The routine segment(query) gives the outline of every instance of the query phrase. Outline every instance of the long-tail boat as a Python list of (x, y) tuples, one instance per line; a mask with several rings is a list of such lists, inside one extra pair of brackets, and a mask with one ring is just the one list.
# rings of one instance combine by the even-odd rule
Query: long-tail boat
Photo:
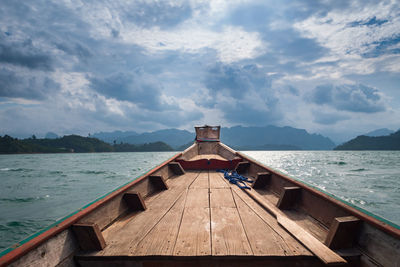
[(261, 164), (241, 153), (237, 152), (220, 142), (220, 126), (202, 126), (196, 127), (196, 139), (193, 145), (138, 178), (102, 197), (37, 234), (6, 250), (0, 259), (0, 266), (205, 266), (318, 266), (333, 265), (356, 266), (400, 266), (400, 231), (398, 226), (348, 204), (332, 196)]

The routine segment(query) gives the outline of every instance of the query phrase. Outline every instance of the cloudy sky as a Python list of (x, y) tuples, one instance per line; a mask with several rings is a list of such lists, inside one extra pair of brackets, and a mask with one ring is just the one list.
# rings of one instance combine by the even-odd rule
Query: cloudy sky
[(259, 126), (272, 125), (302, 128), (312, 133), (321, 133), (339, 142), (365, 132), (384, 127), (395, 130), (400, 127), (400, 5), (398, 1), (298, 0), (269, 1), (219, 0), (213, 1), (195, 0), (187, 1), (100, 1), (50, 0), (35, 1), (0, 0), (0, 134), (22, 135), (41, 134), (51, 131), (61, 134), (77, 133), (84, 135), (100, 131), (133, 130), (140, 132), (169, 128), (192, 129), (194, 124), (246, 125)]

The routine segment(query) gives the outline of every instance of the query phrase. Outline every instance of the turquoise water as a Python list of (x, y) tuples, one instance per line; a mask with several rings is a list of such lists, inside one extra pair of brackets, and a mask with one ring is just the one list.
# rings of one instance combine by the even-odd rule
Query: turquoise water
[[(107, 153), (85, 154), (41, 154), (19, 155), (0, 155), (0, 251), (51, 224), (99, 197), (128, 182), (174, 155), (176, 152), (144, 152), (142, 153)], [(369, 151), (249, 151), (244, 153), (269, 166), (291, 176), (335, 195), (355, 205), (372, 212), (400, 225), (400, 152)]]

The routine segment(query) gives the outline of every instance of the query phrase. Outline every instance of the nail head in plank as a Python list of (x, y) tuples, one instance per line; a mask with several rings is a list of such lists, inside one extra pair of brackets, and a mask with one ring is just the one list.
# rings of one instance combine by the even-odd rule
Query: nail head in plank
[(173, 172), (177, 175), (183, 175), (185, 172), (181, 165), (179, 164), (181, 163), (175, 162), (171, 162), (170, 161), (169, 166)]
[(355, 240), (357, 236), (360, 223), (359, 219), (353, 216), (348, 216), (344, 217), (337, 217), (334, 219), (325, 242), (328, 247), (335, 249), (342, 249), (349, 248), (353, 247)]
[(301, 192), (301, 188), (299, 187), (285, 187), (284, 186), (283, 191), (278, 202), (277, 207), (280, 209), (289, 209), (293, 208), (293, 207), (299, 198)]
[(168, 186), (165, 181), (163, 177), (161, 176), (149, 176), (149, 180), (152, 185), (158, 190), (167, 190), (168, 188)]
[(271, 174), (268, 172), (263, 172), (261, 173), (257, 173), (257, 175), (253, 183), (252, 187), (255, 189), (257, 189), (264, 188), (269, 182)]
[(125, 193), (123, 196), (123, 198), (131, 210), (135, 211), (142, 210), (142, 211), (146, 210), (146, 206), (144, 201), (140, 194), (141, 193), (133, 192), (128, 192), (130, 193)]
[(235, 171), (239, 174), (245, 173), (250, 166), (250, 163), (247, 161), (242, 161), (241, 163), (240, 161), (236, 167)]
[(74, 224), (72, 227), (73, 231), (75, 234), (77, 238), (80, 248), (85, 251), (90, 251), (101, 250), (105, 248), (106, 244), (103, 236), (97, 224), (93, 223), (80, 223), (78, 224)]

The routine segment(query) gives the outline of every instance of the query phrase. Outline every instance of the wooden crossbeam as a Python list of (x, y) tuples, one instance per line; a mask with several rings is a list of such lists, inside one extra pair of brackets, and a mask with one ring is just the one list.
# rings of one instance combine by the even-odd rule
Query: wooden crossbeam
[(325, 244), (329, 247), (335, 249), (344, 249), (353, 247), (355, 240), (356, 240), (360, 224), (361, 221), (357, 218), (353, 216), (347, 216), (345, 217), (336, 217), (333, 221), (330, 227), (329, 232), (325, 241)]
[(140, 194), (141, 193), (132, 192), (128, 192), (123, 195), (123, 198), (129, 207), (132, 211), (146, 210), (146, 206), (144, 201)]
[(297, 201), (298, 201), (301, 191), (301, 188), (299, 187), (285, 187), (284, 186), (283, 191), (278, 202), (277, 207), (280, 209), (292, 209)]
[(250, 166), (250, 163), (247, 161), (242, 161), (241, 163), (240, 161), (236, 167), (235, 171), (239, 174), (241, 174), (245, 173)]
[(150, 182), (156, 189), (157, 190), (167, 190), (168, 188), (168, 186), (165, 181), (163, 177), (161, 176), (149, 176), (149, 178), (148, 178)]
[(181, 163), (175, 162), (170, 162), (169, 165), (170, 169), (174, 172), (174, 174), (178, 175), (182, 175), (186, 173), (185, 172), (181, 165), (179, 164)]
[(253, 188), (256, 189), (260, 189), (265, 187), (270, 181), (271, 174), (268, 172), (260, 172), (262, 173), (257, 173), (257, 175), (252, 185)]
[(95, 251), (104, 249), (106, 245), (104, 238), (97, 224), (93, 223), (77, 223), (72, 226), (72, 229), (75, 234), (79, 244), (80, 248), (84, 251)]

